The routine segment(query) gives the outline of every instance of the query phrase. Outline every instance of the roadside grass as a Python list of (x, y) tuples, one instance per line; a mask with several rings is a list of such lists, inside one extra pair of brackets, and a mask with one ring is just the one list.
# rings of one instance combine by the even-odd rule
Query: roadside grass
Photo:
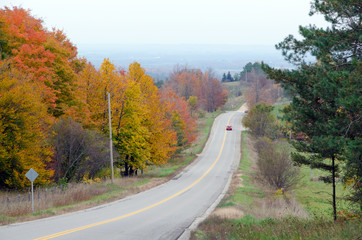
[(266, 239), (275, 240), (284, 239), (286, 240), (293, 239), (361, 239), (362, 223), (361, 219), (353, 221), (340, 221), (336, 223), (317, 220), (311, 220), (301, 219), (294, 217), (287, 217), (279, 219), (274, 219), (268, 218), (261, 220), (256, 220), (253, 216), (247, 215), (241, 219), (235, 220), (229, 220), (217, 218), (210, 219), (205, 222), (208, 225), (214, 226), (214, 233), (211, 235), (200, 231), (194, 234), (191, 239), (227, 239), (231, 240), (248, 239)]
[(246, 131), (245, 131), (241, 134), (243, 134), (242, 141), (242, 157), (241, 161), (239, 165), (239, 170), (242, 171), (242, 175), (240, 177), (242, 180), (243, 187), (238, 188), (233, 196), (233, 201), (237, 203), (242, 205), (247, 208), (248, 207), (253, 203), (253, 198), (256, 197), (262, 197), (263, 195), (261, 191), (253, 184), (252, 178), (254, 174), (251, 170), (251, 163), (249, 160), (249, 153), (250, 151), (246, 143), (248, 135)]
[[(100, 204), (105, 203), (142, 191), (145, 186), (149, 185), (153, 186), (156, 183), (151, 183), (150, 179), (145, 178), (128, 178), (118, 179), (116, 178), (113, 184), (108, 180), (101, 183), (89, 184), (77, 183), (69, 184), (68, 189), (57, 188), (53, 188), (46, 192), (44, 189), (36, 189), (34, 193), (34, 207), (36, 212), (32, 215), (31, 208), (31, 202), (27, 200), (14, 198), (15, 193), (6, 193), (2, 192), (0, 195), (0, 200), (2, 204), (0, 206), (0, 225), (2, 225), (21, 221), (32, 220), (53, 215), (66, 213), (67, 212), (80, 210)], [(6, 199), (12, 199), (9, 201)]]
[[(269, 190), (256, 181), (255, 169), (252, 160), (253, 150), (247, 142), (247, 133), (243, 132), (241, 161), (239, 167), (241, 174), (237, 172), (237, 179), (242, 179), (242, 186), (234, 189), (232, 181), (228, 193), (215, 211), (225, 208), (243, 209), (243, 216), (235, 218), (229, 217), (221, 217), (213, 213), (191, 234), (191, 240), (210, 239), (326, 239), (361, 239), (362, 225), (362, 219), (358, 218), (354, 219), (338, 218), (337, 222), (333, 222), (330, 191), (331, 193), (331, 186), (320, 181), (315, 181), (314, 179), (326, 173), (319, 170), (313, 170), (313, 181), (310, 178), (310, 169), (306, 167), (301, 167), (301, 173), (303, 177), (300, 183), (293, 193), (280, 194), (282, 193)], [(342, 197), (343, 193), (342, 184), (338, 182), (337, 187), (338, 196)], [(301, 204), (306, 210), (300, 209)], [(339, 201), (340, 205), (347, 204)]]
[(115, 178), (113, 185), (109, 179), (100, 183), (90, 181), (92, 184), (78, 183), (70, 183), (66, 189), (58, 186), (47, 189), (36, 189), (34, 195), (35, 213), (31, 213), (31, 203), (29, 200), (28, 192), (18, 192), (0, 191), (0, 225), (10, 224), (11, 223), (32, 220), (79, 210), (110, 202), (149, 189), (165, 182), (175, 175), (196, 158), (196, 154), (201, 152), (208, 138), (214, 119), (223, 111), (219, 111), (212, 113), (205, 113), (205, 116), (198, 120), (198, 126), (199, 132), (198, 137), (194, 144), (184, 151), (170, 159), (168, 163), (163, 166), (159, 166), (151, 168), (143, 174), (138, 176), (121, 178)]

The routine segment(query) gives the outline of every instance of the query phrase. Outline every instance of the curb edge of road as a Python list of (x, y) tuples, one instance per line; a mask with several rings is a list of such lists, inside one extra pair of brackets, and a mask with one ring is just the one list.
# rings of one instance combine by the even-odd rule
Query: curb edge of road
[[(187, 227), (184, 231), (177, 239), (178, 240), (188, 240), (190, 239), (191, 231), (193, 231), (197, 228), (199, 224), (205, 220), (214, 210), (224, 197), (226, 194), (228, 190), (231, 183), (232, 177), (239, 165), (241, 155), (241, 151), (237, 151), (231, 169), (231, 173), (228, 178), (228, 180), (223, 189), (223, 190), (216, 200), (210, 206), (204, 213), (204, 214), (199, 217), (198, 217), (191, 223), (189, 227)], [(243, 129), (243, 127), (242, 127), (239, 138), (239, 142), (241, 145), (241, 136)]]

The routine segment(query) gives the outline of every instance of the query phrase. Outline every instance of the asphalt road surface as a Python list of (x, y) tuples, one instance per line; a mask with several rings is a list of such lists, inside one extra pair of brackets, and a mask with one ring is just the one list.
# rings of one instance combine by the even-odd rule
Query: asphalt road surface
[[(204, 150), (195, 161), (181, 173), (168, 182), (152, 189), (114, 202), (78, 212), (27, 222), (7, 225), (0, 227), (0, 240), (16, 240), (35, 239), (39, 240), (52, 239), (62, 240), (67, 239), (105, 240), (134, 239), (142, 240), (147, 239), (178, 239), (190, 226), (197, 219), (204, 215), (207, 210), (213, 205), (223, 191), (240, 159), (240, 152), (241, 120), (244, 114), (240, 112), (227, 112), (216, 118), (208, 141)], [(233, 131), (226, 131), (226, 125), (232, 125)]]

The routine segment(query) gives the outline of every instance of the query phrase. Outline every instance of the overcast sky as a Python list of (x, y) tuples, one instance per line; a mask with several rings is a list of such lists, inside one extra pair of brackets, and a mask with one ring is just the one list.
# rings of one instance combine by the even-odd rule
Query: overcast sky
[(0, 7), (22, 6), (23, 8), (30, 9), (33, 15), (42, 19), (48, 28), (55, 27), (64, 31), (73, 43), (77, 45), (88, 44), (228, 44), (251, 45), (273, 45), (281, 41), (289, 34), (297, 35), (299, 25), (315, 24), (319, 26), (327, 26), (322, 16), (311, 17), (308, 15), (310, 8), (310, 0), (0, 0)]

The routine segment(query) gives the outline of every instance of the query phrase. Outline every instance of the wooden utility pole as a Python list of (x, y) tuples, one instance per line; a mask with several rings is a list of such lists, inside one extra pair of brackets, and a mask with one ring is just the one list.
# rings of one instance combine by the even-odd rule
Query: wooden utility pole
[(276, 116), (277, 120), (277, 124), (278, 130), (280, 126), (279, 123), (279, 87), (277, 87), (277, 98), (276, 102), (277, 108), (277, 118)]

